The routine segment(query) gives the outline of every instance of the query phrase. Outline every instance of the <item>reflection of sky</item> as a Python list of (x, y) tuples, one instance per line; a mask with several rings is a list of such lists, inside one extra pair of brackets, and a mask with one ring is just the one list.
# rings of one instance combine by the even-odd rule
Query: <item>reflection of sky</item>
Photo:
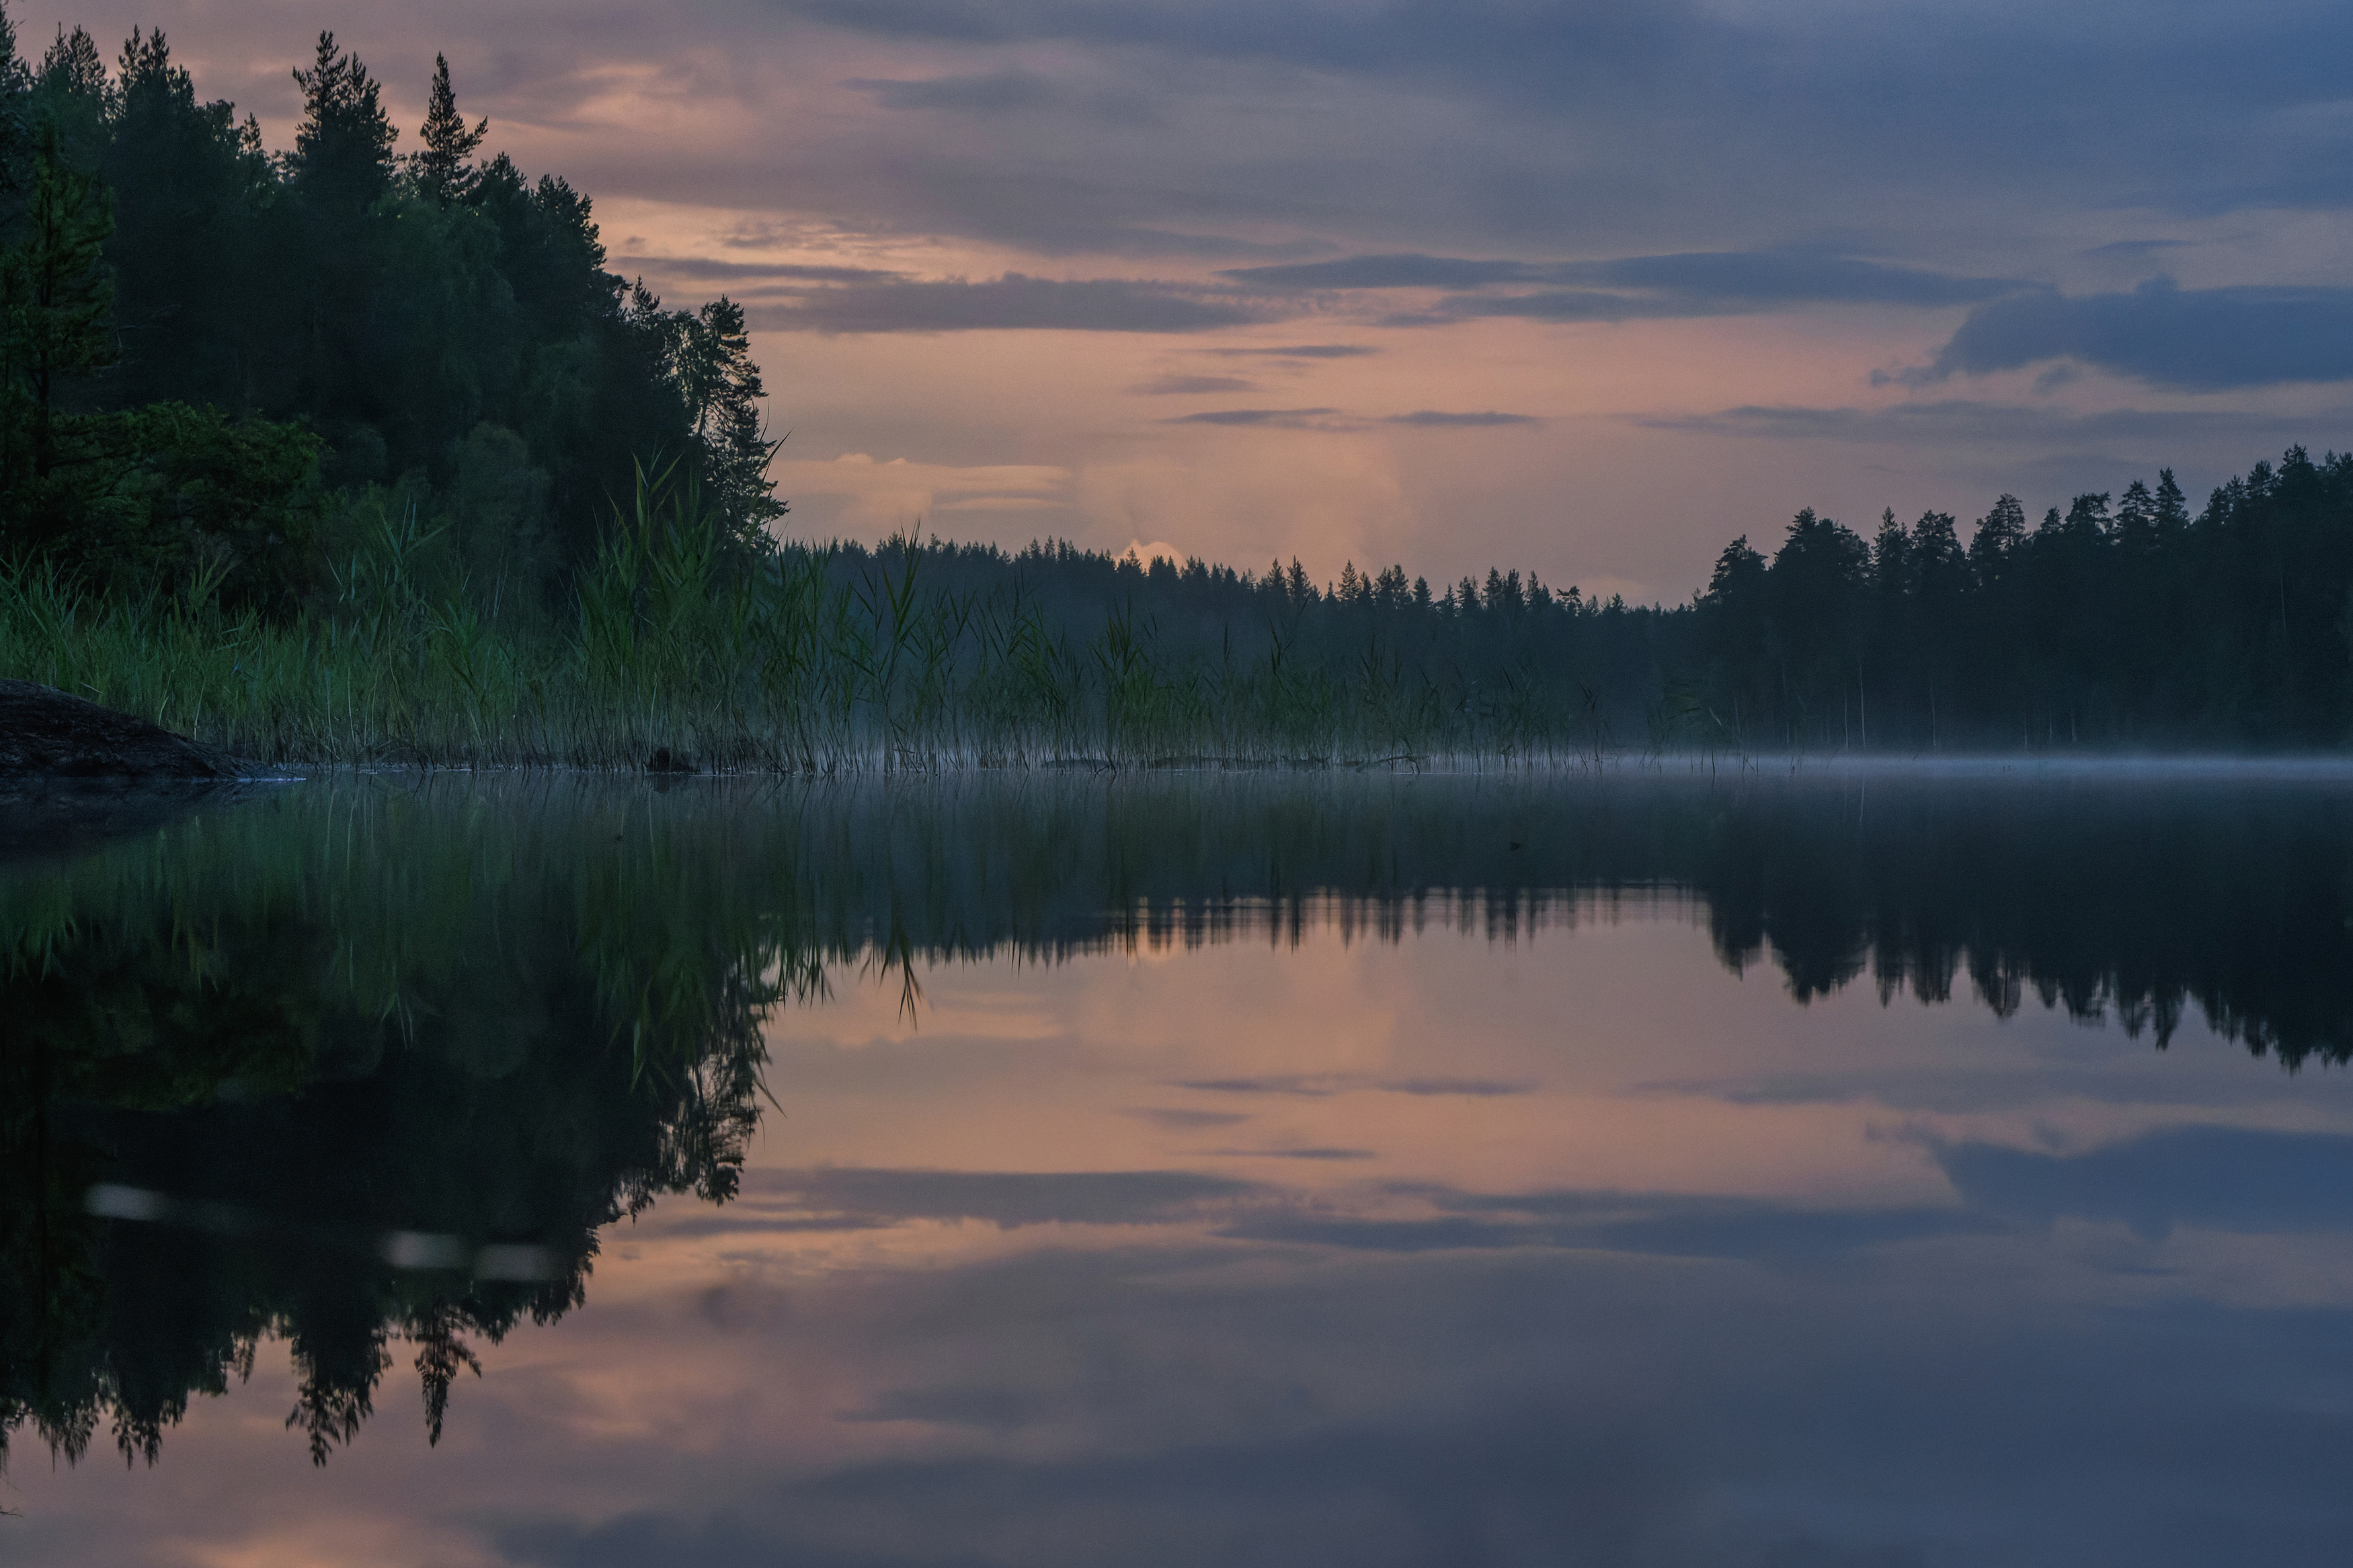
[(610, 1234), (585, 1309), (550, 1330), (522, 1329), (456, 1392), (448, 1436), (427, 1451), (399, 1361), (359, 1442), (317, 1473), (279, 1421), (292, 1394), (281, 1365), (193, 1413), (154, 1471), (49, 1470), (20, 1448), (7, 1528), (31, 1562), (281, 1564), (1544, 1563), (2333, 1563), (2352, 1522), (2337, 1478), (2353, 1430), (2345, 1309), (2353, 1302), (2353, 1102), (2333, 1071), (2288, 1076), (2190, 1026), (2166, 1053), (2032, 1008), (2004, 1025), (1976, 1005), (1882, 1006), (1865, 985), (1799, 1008), (1765, 970), (1732, 976), (1671, 907), (1496, 943), (1439, 931), (1393, 945), (1314, 930), (1295, 948), (1257, 942), (1025, 967), (936, 967), (911, 1022), (895, 988), (844, 978), (832, 1003), (776, 1020), (773, 1112), (740, 1202), (719, 1211), (677, 1200)]

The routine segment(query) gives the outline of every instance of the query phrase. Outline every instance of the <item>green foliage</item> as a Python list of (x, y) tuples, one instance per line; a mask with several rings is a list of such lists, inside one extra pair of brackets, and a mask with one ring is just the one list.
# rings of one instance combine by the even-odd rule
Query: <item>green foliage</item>
[(114, 359), (111, 321), (113, 285), (102, 251), (113, 226), (111, 201), (95, 174), (69, 167), (63, 159), (57, 121), (47, 117), (40, 126), (20, 239), (0, 253), (0, 491), (46, 483), (57, 461), (56, 405), (62, 381), (89, 374)]
[(319, 442), (298, 426), (230, 419), (215, 409), (163, 403), (122, 413), (71, 416), (58, 422), (52, 470), (46, 483), (20, 485), (8, 496), (25, 548), (19, 560), (46, 563), (103, 593), (138, 601), (184, 592), (201, 581), (230, 605), (284, 614), (319, 587), (317, 552), (326, 500), (316, 484)]

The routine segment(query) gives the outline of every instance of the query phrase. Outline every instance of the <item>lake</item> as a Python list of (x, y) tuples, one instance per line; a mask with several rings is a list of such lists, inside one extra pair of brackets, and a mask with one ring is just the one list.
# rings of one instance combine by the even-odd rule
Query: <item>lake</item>
[(2353, 1525), (2353, 775), (2329, 767), (1683, 767), (1584, 775), (1057, 774), (831, 783), (366, 776), (69, 811), (18, 800), (0, 852), (0, 936), (9, 943), (0, 1078), (0, 1416), (8, 1423), (0, 1556), (34, 1564), (938, 1565), (2341, 1563)]

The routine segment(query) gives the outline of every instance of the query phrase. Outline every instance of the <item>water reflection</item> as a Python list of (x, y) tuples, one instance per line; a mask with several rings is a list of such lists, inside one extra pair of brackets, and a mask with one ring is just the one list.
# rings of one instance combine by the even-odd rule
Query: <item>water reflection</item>
[(124, 1456), (152, 1459), (193, 1393), (220, 1393), (268, 1334), (288, 1342), (301, 1376), (292, 1426), (320, 1462), (365, 1420), (396, 1337), (410, 1345), (437, 1437), (453, 1378), (477, 1363), (469, 1338), (497, 1340), (524, 1318), (548, 1322), (581, 1301), (599, 1229), (667, 1192), (730, 1196), (756, 1118), (762, 1017), (781, 995), (815, 979), (799, 956), (773, 942), (719, 847), (682, 855), (612, 832), (604, 811), (491, 809), (452, 794), (322, 791), (241, 803), (6, 884), (8, 1046), (0, 1056), (0, 1415), (78, 1458), (103, 1420)]
[[(2302, 1459), (2258, 1478), (2222, 1456), (2303, 1408), (2311, 1465), (2341, 1442), (2353, 1133), (2335, 1074), (2254, 1068), (2244, 1047), (2316, 1070), (2353, 1038), (2353, 824), (2331, 788), (2101, 782), (1176, 780), (865, 787), (317, 784), (153, 825), (88, 855), (0, 871), (10, 950), (5, 1058), (0, 1366), (6, 1419), (76, 1453), (103, 1427), (136, 1456), (248, 1373), (316, 1455), (350, 1440), (392, 1368), (421, 1380), (430, 1426), (475, 1357), (492, 1363), (448, 1426), (461, 1456), (493, 1442), (530, 1476), (455, 1556), (491, 1562), (1552, 1561), (1567, 1537), (1598, 1561), (1903, 1562), (1922, 1510), (2018, 1509), (2019, 1480), (1978, 1448), (1999, 1440), (2084, 1489), (2077, 1528), (2116, 1486), (2069, 1458), (2145, 1426), (2207, 1470), (2209, 1526), (2294, 1492)], [(560, 1376), (495, 1348), (522, 1318), (567, 1319)], [(2049, 1023), (2073, 1015), (2198, 1047), (2179, 1060)], [(1942, 1463), (1915, 1424), (1932, 1411), (1969, 1454)], [(268, 1462), (216, 1425), (206, 1464)], [(333, 1464), (407, 1465), (379, 1439)], [(2033, 1560), (1989, 1525), (1978, 1557)], [(292, 1351), (289, 1374), (255, 1363), (268, 1336)]]

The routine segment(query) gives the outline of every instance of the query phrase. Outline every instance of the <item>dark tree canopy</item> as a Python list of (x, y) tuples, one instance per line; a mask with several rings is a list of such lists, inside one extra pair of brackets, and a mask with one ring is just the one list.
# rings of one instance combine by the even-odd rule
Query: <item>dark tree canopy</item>
[[(558, 177), (527, 175), (501, 153), (481, 159), (490, 124), (463, 115), (446, 57), (437, 57), (417, 148), (404, 157), (381, 78), (325, 31), (298, 80), (304, 111), (290, 151), (265, 149), (256, 122), (227, 102), (202, 102), (161, 32), (134, 30), (111, 71), (90, 34), (60, 32), (35, 69), (0, 31), (0, 263), (13, 280), (0, 390), (11, 405), (8, 480), (0, 484), (0, 555), (48, 557), (98, 585), (175, 584), (227, 551), (229, 593), (290, 607), (321, 591), (338, 519), (372, 494), (395, 513), (412, 510), (461, 541), (470, 577), (559, 593), (610, 522), (613, 498), (628, 493), (634, 462), (686, 459), (733, 534), (751, 545), (782, 509), (766, 479), (761, 379), (733, 302), (671, 311), (641, 287), (608, 272), (590, 200)], [(318, 493), (326, 524), (307, 563), (277, 551), (267, 572), (235, 542), (185, 530), (147, 539), (164, 553), (128, 561), (100, 521), (126, 480), (119, 461), (174, 467), (174, 453), (129, 452), (125, 434), (197, 426), (132, 416), (165, 404), (208, 411), (234, 426), (277, 424), (312, 446), (315, 470), (295, 482)]]

